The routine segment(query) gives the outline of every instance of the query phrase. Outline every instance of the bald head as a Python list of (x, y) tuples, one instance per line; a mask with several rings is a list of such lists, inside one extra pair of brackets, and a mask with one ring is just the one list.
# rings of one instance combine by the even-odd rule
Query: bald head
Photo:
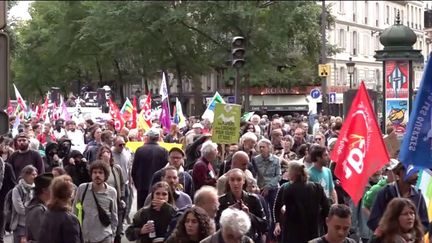
[(249, 160), (249, 157), (247, 153), (243, 151), (237, 151), (233, 156), (232, 158), (231, 169), (237, 168), (242, 170), (244, 171), (247, 169)]

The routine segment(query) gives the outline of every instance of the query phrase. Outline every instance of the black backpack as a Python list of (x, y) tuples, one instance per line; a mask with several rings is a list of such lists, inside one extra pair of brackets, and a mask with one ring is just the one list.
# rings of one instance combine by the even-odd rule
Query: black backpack
[[(4, 209), (3, 208), (4, 214), (5, 230), (9, 232), (12, 232), (11, 226), (12, 214), (14, 209), (13, 207), (13, 203), (12, 199), (13, 189), (6, 194), (5, 198)], [(20, 195), (22, 200), (24, 199), (24, 192), (23, 192), (21, 187), (17, 185), (17, 189)]]

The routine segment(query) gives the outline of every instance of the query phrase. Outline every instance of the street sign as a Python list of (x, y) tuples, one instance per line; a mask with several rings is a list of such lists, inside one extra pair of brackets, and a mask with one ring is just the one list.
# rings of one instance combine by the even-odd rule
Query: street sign
[(336, 92), (330, 92), (329, 95), (329, 103), (336, 103)]
[(318, 73), (318, 75), (321, 77), (325, 77), (330, 76), (331, 69), (331, 65), (329, 64), (319, 64)]
[(235, 98), (235, 96), (228, 96), (227, 99), (227, 103), (235, 104), (236, 103)]
[(316, 99), (317, 99), (321, 96), (321, 92), (320, 90), (315, 88), (316, 89), (312, 89), (310, 93), (311, 98)]

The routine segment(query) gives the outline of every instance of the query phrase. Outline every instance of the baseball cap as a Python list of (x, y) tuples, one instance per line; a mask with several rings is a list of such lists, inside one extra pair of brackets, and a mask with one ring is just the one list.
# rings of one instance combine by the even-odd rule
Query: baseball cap
[(184, 151), (180, 148), (176, 147), (174, 147), (169, 150), (169, 154), (172, 154), (170, 153), (176, 151), (180, 153), (181, 153), (184, 158), (185, 155)]
[(160, 132), (158, 128), (156, 128), (152, 127), (154, 128), (149, 129), (146, 133), (145, 135), (149, 137), (156, 138), (154, 137), (158, 137), (160, 136)]

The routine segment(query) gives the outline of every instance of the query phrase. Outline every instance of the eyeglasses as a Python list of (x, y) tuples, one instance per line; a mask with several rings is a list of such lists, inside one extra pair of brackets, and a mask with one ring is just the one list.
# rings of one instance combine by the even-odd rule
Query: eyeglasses
[(317, 141), (321, 141), (322, 139), (323, 138), (318, 138), (320, 137), (314, 139)]
[(124, 147), (125, 145), (125, 143), (121, 143), (123, 144), (118, 144), (119, 147)]

